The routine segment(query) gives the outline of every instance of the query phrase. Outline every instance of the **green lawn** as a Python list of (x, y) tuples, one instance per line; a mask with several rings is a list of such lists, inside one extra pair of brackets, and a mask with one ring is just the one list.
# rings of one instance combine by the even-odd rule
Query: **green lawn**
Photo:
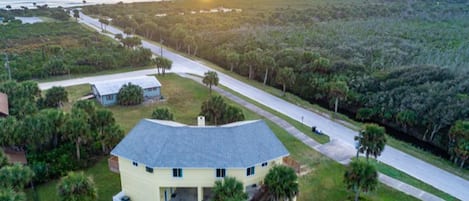
[[(299, 179), (300, 187), (299, 201), (320, 200), (347, 200), (352, 194), (346, 190), (342, 180), (343, 174), (345, 167), (339, 164), (311, 149), (270, 121), (266, 121), (270, 127), (290, 152), (292, 157), (302, 164), (308, 165), (313, 171)], [(157, 77), (162, 84), (162, 91), (164, 96), (167, 97), (167, 101), (163, 103), (130, 107), (126, 107), (114, 106), (110, 108), (114, 113), (117, 120), (127, 131), (131, 128), (142, 118), (146, 118), (150, 117), (152, 109), (159, 106), (167, 106), (174, 113), (176, 121), (188, 124), (195, 124), (197, 116), (199, 112), (201, 103), (208, 97), (208, 89), (200, 84), (196, 84), (194, 81), (171, 74)], [(105, 157), (94, 166), (84, 171), (86, 174), (93, 176), (95, 182), (99, 189), (99, 201), (110, 200), (112, 196), (120, 191), (120, 183), (118, 175), (109, 171), (107, 165), (107, 161)], [(403, 201), (415, 199), (402, 193), (380, 184), (377, 191), (363, 195), (368, 200), (398, 200)], [(55, 187), (57, 180), (49, 183), (41, 185), (37, 187), (38, 193), (40, 200), (49, 201), (56, 201)], [(72, 102), (90, 90), (88, 85), (81, 85), (67, 88)], [(243, 108), (244, 113), (247, 119), (261, 119), (258, 115)], [(32, 200), (32, 193), (28, 191), (28, 199)], [(233, 104), (230, 100), (226, 102)]]
[(458, 166), (451, 163), (450, 161), (423, 150), (410, 144), (396, 139), (388, 135), (387, 136), (387, 144), (404, 152), (415, 157), (442, 169), (459, 176), (469, 181), (469, 169), (462, 169)]
[[(92, 167), (84, 171), (86, 175), (91, 176), (93, 179), (98, 189), (98, 201), (107, 201), (111, 200), (113, 195), (117, 194), (120, 190), (120, 178), (118, 174), (109, 171), (107, 162), (107, 158), (103, 158), (96, 164)], [(57, 201), (56, 187), (58, 180), (56, 180), (36, 187), (38, 195), (39, 201)], [(28, 200), (34, 201), (32, 190), (26, 191)]]
[(370, 159), (372, 164), (376, 167), (378, 171), (386, 175), (399, 180), (415, 187), (416, 187), (433, 194), (445, 200), (451, 201), (459, 199), (457, 199), (446, 193), (413, 177), (390, 166), (380, 162), (379, 163), (375, 160), (374, 159)]
[[(307, 164), (312, 170), (312, 172), (299, 178), (300, 189), (299, 200), (302, 201), (312, 201), (316, 200), (320, 201), (329, 200), (333, 201), (338, 200), (348, 200), (349, 196), (353, 195), (351, 192), (347, 191), (342, 179), (346, 167), (324, 156), (312, 149), (311, 149), (301, 142), (273, 123), (268, 121), (270, 127), (287, 148), (293, 158), (302, 164)], [(381, 184), (379, 184), (378, 189), (374, 192), (363, 194), (366, 200), (387, 200), (392, 201), (397, 200), (401, 201), (408, 200), (419, 200)]]

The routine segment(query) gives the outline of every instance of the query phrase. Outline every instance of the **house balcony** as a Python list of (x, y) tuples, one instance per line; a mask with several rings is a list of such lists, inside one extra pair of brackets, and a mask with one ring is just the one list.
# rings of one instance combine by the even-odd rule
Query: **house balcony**
[(118, 157), (114, 156), (111, 156), (108, 160), (108, 164), (110, 171), (117, 173), (120, 173), (119, 168)]

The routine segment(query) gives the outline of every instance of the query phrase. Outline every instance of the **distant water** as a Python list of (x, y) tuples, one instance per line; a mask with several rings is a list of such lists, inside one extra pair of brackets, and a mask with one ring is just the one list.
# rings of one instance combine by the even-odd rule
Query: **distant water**
[(41, 22), (44, 21), (41, 18), (37, 17), (15, 17), (15, 19), (17, 19), (21, 20), (23, 24), (29, 23), (30, 24)]
[(5, 9), (7, 5), (9, 5), (14, 9), (21, 9), (21, 5), (30, 8), (35, 8), (37, 7), (32, 4), (35, 3), (38, 5), (42, 6), (46, 4), (50, 7), (56, 7), (60, 6), (65, 7), (82, 6), (100, 4), (113, 4), (117, 3), (121, 1), (125, 3), (140, 2), (144, 2), (161, 1), (159, 0), (86, 0), (86, 4), (85, 2), (84, 4), (82, 0), (35, 0), (37, 1), (31, 0), (0, 0), (0, 9)]

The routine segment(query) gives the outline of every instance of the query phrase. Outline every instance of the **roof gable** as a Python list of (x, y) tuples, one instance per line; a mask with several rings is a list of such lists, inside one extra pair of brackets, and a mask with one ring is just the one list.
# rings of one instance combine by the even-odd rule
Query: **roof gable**
[(172, 125), (166, 122), (144, 119), (137, 124), (129, 133), (114, 149), (111, 154), (144, 164), (151, 167), (158, 167), (169, 168), (173, 167), (190, 168), (244, 168), (280, 157), (288, 155), (288, 151), (262, 120), (254, 121), (249, 121), (221, 126), (210, 126), (204, 127), (190, 126), (178, 124)]
[(101, 96), (106, 95), (113, 94), (117, 94), (122, 87), (124, 85), (130, 83), (142, 87), (143, 89), (157, 87), (161, 87), (161, 83), (153, 76), (138, 76), (140, 77), (124, 78), (120, 79), (110, 80), (95, 82), (89, 83), (92, 85), (96, 88), (98, 92)]

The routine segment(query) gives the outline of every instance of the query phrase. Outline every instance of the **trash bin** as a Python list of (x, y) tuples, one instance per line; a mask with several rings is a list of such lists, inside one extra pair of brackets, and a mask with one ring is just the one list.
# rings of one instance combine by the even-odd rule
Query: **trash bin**
[(315, 133), (316, 131), (316, 126), (312, 126), (312, 132)]
[(130, 197), (126, 196), (123, 196), (121, 199), (121, 201), (131, 201)]

